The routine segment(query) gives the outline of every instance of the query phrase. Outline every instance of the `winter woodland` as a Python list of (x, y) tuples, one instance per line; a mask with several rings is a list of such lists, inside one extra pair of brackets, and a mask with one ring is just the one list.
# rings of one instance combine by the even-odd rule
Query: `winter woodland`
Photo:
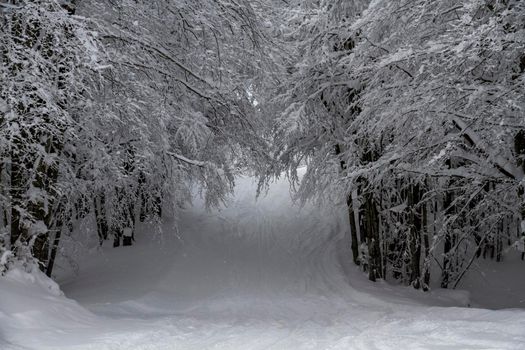
[[(230, 198), (238, 175), (249, 174), (258, 178), (258, 194), (262, 199), (274, 178), (287, 177), (296, 201), (306, 205), (344, 207), (347, 213), (345, 242), (350, 248), (346, 259), (359, 267), (372, 282), (380, 279), (426, 291), (436, 287), (455, 289), (476, 261), (487, 258), (505, 264), (505, 252), (525, 252), (525, 2), (517, 0), (368, 1), (320, 0), (0, 0), (0, 272), (39, 269), (52, 278), (57, 259), (73, 255), (67, 248), (84, 234), (118, 249), (135, 244), (136, 226), (142, 222), (160, 230), (164, 216), (176, 217), (181, 209), (191, 205), (193, 194), (201, 196), (209, 208), (221, 207)], [(307, 168), (302, 176), (296, 169)]]

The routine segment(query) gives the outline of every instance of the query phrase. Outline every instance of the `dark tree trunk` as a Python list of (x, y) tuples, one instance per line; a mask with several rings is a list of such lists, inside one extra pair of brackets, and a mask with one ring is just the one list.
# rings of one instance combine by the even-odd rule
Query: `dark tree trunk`
[(99, 239), (99, 244), (102, 245), (104, 241), (108, 239), (109, 229), (107, 219), (105, 197), (105, 193), (101, 190), (98, 195), (94, 199), (94, 210), (97, 228), (97, 232)]
[(421, 247), (421, 237), (422, 231), (421, 216), (418, 207), (421, 197), (420, 190), (420, 186), (417, 184), (410, 183), (408, 190), (407, 205), (408, 203), (408, 213), (409, 235), (408, 239), (410, 256), (410, 270), (409, 283), (417, 289), (420, 289), (420, 283), (421, 273), (420, 269)]
[[(11, 240), (10, 238), (11, 234), (9, 231), (9, 204), (4, 202), (4, 205), (0, 209), (1, 220), (0, 229), (0, 246), (7, 250), (11, 250)], [(10, 187), (6, 184), (9, 182), (8, 177), (7, 162), (5, 158), (0, 163), (0, 184), (3, 184), (1, 191), (1, 195), (5, 198), (9, 198), (9, 193), (5, 190)]]
[(50, 252), (48, 264), (46, 270), (46, 276), (51, 277), (59, 246), (61, 235), (61, 230), (62, 229), (58, 228), (55, 233), (55, 235), (52, 243), (51, 252)]
[[(517, 165), (522, 168), (522, 169), (525, 174), (525, 130), (520, 130), (515, 136), (514, 141), (514, 145), (517, 161)], [(525, 189), (522, 184), (518, 188), (518, 197), (521, 202), (519, 205), (520, 219), (519, 228), (521, 231), (521, 236), (525, 236)], [(522, 62), (525, 67), (525, 54), (522, 58)], [(524, 259), (525, 253), (522, 253), (522, 260)]]
[[(30, 203), (29, 210), (33, 220), (38, 223), (41, 222), (45, 225), (45, 232), (38, 233), (33, 246), (33, 255), (40, 263), (41, 270), (45, 273), (49, 264), (50, 252), (50, 230), (53, 229), (60, 231), (62, 227), (58, 227), (54, 217), (59, 214), (54, 210), (56, 202), (56, 193), (54, 187), (58, 179), (58, 169), (56, 164), (45, 164), (42, 159), (36, 168), (35, 178), (33, 182), (33, 186), (42, 190), (48, 195), (48, 201), (47, 206), (44, 202)], [(60, 147), (53, 137), (48, 136), (45, 149), (47, 154), (59, 153)], [(57, 236), (60, 240), (60, 234), (55, 236), (56, 245), (58, 245)]]
[[(51, 277), (56, 259), (60, 242), (61, 234), (64, 221), (65, 217), (65, 202), (64, 204), (65, 199), (63, 199), (59, 207), (55, 212), (54, 223), (54, 235), (53, 239), (51, 243), (51, 248), (49, 256), (49, 259), (46, 270), (46, 276)], [(68, 218), (69, 221), (72, 218)]]
[(375, 201), (372, 193), (368, 192), (364, 194), (364, 231), (366, 234), (368, 249), (368, 265), (369, 279), (372, 281), (382, 278), (382, 272), (383, 270), (381, 265), (382, 259), (380, 246), (379, 227), (379, 215)]
[(159, 218), (159, 219), (162, 218), (162, 197), (160, 193), (161, 190), (159, 188), (159, 193), (155, 198), (154, 205), (154, 209), (153, 211), (155, 216)]
[[(443, 253), (442, 277), (441, 286), (443, 288), (447, 288), (450, 281), (450, 254), (451, 252), (453, 239), (452, 234), (448, 228), (445, 234)], [(447, 190), (444, 199), (443, 203), (445, 210), (445, 215), (452, 213), (454, 209), (452, 208), (453, 198), (454, 198), (453, 193)]]
[(347, 202), (348, 212), (350, 225), (351, 239), (351, 247), (353, 259), (354, 264), (360, 265), (359, 256), (359, 244), (357, 233), (357, 228), (356, 224), (355, 219), (352, 194), (348, 196)]
[(113, 226), (114, 243), (113, 246), (115, 247), (119, 247), (122, 241), (123, 246), (127, 246), (131, 245), (134, 239), (135, 221), (135, 210), (134, 201), (137, 198), (128, 198), (126, 189), (122, 188), (117, 188), (116, 191), (117, 197), (119, 217), (122, 221)]
[(140, 200), (140, 206), (139, 221), (143, 223), (146, 219), (148, 214), (147, 209), (147, 200), (145, 192), (146, 177), (143, 171), (140, 171), (138, 179), (138, 197)]
[(499, 262), (501, 261), (502, 257), (503, 246), (502, 237), (504, 221), (503, 219), (500, 219), (499, 224), (499, 229), (496, 233), (496, 261)]
[(27, 225), (23, 225), (24, 218), (22, 217), (22, 213), (24, 205), (24, 195), (27, 181), (25, 172), (17, 151), (11, 153), (10, 191), (11, 207), (11, 235), (10, 233), (11, 246), (15, 255), (23, 254), (20, 250), (22, 246), (28, 244), (29, 234), (27, 229)]
[(135, 207), (134, 203), (130, 200), (129, 199), (126, 214), (126, 220), (128, 223), (128, 230), (131, 229), (131, 232), (124, 232), (123, 239), (123, 246), (131, 246), (135, 238), (134, 236), (135, 234)]
[[(359, 245), (360, 243), (357, 234), (357, 228), (355, 220), (353, 198), (351, 192), (347, 197), (347, 207), (349, 219), (350, 226), (351, 240), (351, 244), (352, 256), (354, 264), (360, 265), (359, 254)], [(340, 157), (341, 154), (341, 148), (339, 144), (335, 144), (335, 154)], [(346, 170), (346, 165), (345, 161), (341, 158), (340, 163), (341, 172), (342, 171)]]
[(430, 246), (429, 242), (428, 223), (428, 218), (427, 205), (423, 204), (421, 209), (422, 217), (423, 234), (424, 250), (425, 257), (424, 258), (424, 267), (422, 288), (425, 292), (429, 290), (430, 278)]

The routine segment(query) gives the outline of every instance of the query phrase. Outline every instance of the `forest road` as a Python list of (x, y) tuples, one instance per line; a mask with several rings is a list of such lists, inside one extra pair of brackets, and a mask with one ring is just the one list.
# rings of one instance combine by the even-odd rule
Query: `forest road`
[[(182, 214), (177, 239), (167, 239), (161, 250), (137, 244), (134, 262), (108, 250), (103, 263), (94, 263), (75, 281), (62, 285), (67, 296), (76, 300), (93, 313), (98, 322), (84, 329), (82, 335), (68, 334), (71, 340), (66, 349), (243, 349), (511, 349), (525, 349), (525, 312), (521, 310), (493, 311), (478, 309), (435, 306), (454, 304), (453, 298), (440, 294), (421, 297), (422, 293), (401, 287), (393, 287), (383, 283), (371, 284), (356, 267), (342, 268), (341, 257), (349, 253), (344, 238), (344, 216), (316, 209), (311, 206), (300, 209), (292, 204), (286, 181), (282, 180), (273, 185), (266, 196), (255, 201), (255, 184), (250, 178), (238, 180), (235, 196), (226, 208), (220, 211), (207, 212), (199, 202)], [(125, 286), (119, 296), (107, 297), (119, 286)], [(93, 275), (92, 284), (85, 278)], [(101, 284), (102, 279), (107, 285), (107, 291)]]

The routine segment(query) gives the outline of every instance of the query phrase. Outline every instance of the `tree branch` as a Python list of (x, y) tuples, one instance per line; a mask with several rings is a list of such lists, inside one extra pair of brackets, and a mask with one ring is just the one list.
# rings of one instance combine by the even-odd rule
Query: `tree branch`
[(169, 152), (166, 152), (168, 155), (176, 159), (186, 163), (192, 165), (203, 168), (206, 167), (207, 163), (207, 162), (195, 160), (193, 160), (179, 154), (178, 154), (171, 152), (167, 151)]

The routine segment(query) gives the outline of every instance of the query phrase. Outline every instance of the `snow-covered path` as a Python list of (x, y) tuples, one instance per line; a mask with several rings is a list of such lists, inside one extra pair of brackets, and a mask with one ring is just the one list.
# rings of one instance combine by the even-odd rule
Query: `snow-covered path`
[[(267, 197), (255, 202), (254, 186), (249, 179), (241, 179), (236, 196), (227, 209), (210, 213), (203, 210), (199, 203), (182, 216), (179, 237), (167, 238), (161, 248), (144, 240), (129, 249), (107, 249), (82, 269), (79, 277), (65, 282), (62, 286), (67, 296), (78, 301), (88, 312), (76, 304), (59, 297), (47, 296), (48, 306), (38, 312), (14, 313), (10, 327), (4, 331), (5, 348), (17, 349), (317, 349), (525, 349), (525, 310), (494, 311), (446, 306), (460, 303), (458, 296), (436, 292), (427, 297), (409, 289), (370, 283), (351, 265), (343, 272), (339, 257), (347, 253), (341, 235), (344, 230), (337, 215), (306, 208), (301, 211), (291, 204), (286, 182), (282, 181), (272, 187)], [(6, 324), (7, 315), (0, 313), (0, 325)]]

